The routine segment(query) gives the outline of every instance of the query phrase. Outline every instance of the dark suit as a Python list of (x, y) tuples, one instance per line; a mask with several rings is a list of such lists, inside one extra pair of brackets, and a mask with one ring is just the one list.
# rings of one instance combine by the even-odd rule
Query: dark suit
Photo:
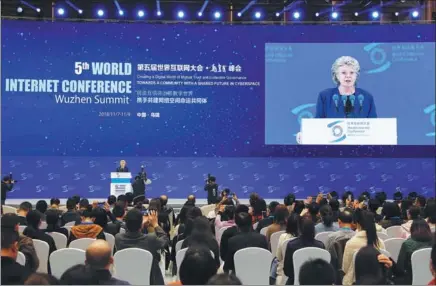
[(223, 233), (221, 237), (220, 244), (220, 255), (222, 260), (225, 261), (228, 251), (228, 246), (229, 240), (233, 237), (238, 234), (238, 230), (237, 226), (233, 226), (226, 229)]
[(80, 214), (76, 211), (74, 211), (68, 210), (68, 211), (63, 214), (62, 213), (61, 220), (61, 226), (64, 226), (66, 223), (74, 221), (76, 225), (80, 224), (81, 220)]
[(302, 248), (309, 247), (315, 247), (323, 249), (325, 249), (324, 244), (320, 241), (316, 240), (310, 241), (305, 241), (300, 237), (298, 237), (288, 242), (286, 249), (284, 264), (284, 272), (287, 277), (288, 275), (287, 285), (293, 285), (294, 283), (294, 277), (293, 258), (293, 254), (298, 250)]
[(95, 270), (93, 271), (96, 277), (99, 281), (98, 285), (131, 285), (127, 282), (122, 280), (119, 280), (113, 277), (112, 276), (109, 270), (103, 269), (99, 269), (101, 270)]
[(265, 236), (260, 234), (256, 232), (240, 232), (230, 239), (228, 245), (228, 251), (226, 257), (225, 263), (223, 268), (225, 272), (229, 272), (229, 270), (235, 271), (234, 260), (234, 254), (239, 250), (250, 247), (256, 247), (263, 248), (268, 250), (268, 244)]
[(259, 232), (260, 234), (261, 229), (268, 226), (272, 225), (273, 223), (274, 216), (270, 216), (268, 217), (263, 219), (259, 221), (255, 231)]
[(123, 168), (119, 166), (118, 168), (117, 166), (116, 172), (129, 172), (129, 170), (127, 166), (126, 166)]
[(31, 272), (25, 267), (21, 265), (9, 257), (1, 256), (1, 285), (23, 285), (26, 279), (30, 276)]
[(115, 245), (117, 250), (122, 250), (128, 248), (138, 248), (143, 249), (149, 251), (153, 255), (153, 259), (150, 278), (150, 285), (165, 285), (161, 270), (160, 270), (159, 266), (159, 262), (161, 257), (160, 251), (164, 249), (168, 244), (168, 238), (164, 231), (163, 231), (161, 227), (155, 227), (155, 232), (156, 236), (152, 235), (146, 235), (140, 232), (132, 232), (128, 231), (125, 233), (118, 233), (115, 237)]
[[(204, 246), (211, 250), (214, 254), (214, 258), (218, 269), (220, 266), (219, 246), (217, 241), (216, 240), (213, 236), (209, 237), (203, 239), (205, 240), (201, 242)], [(182, 244), (182, 249), (189, 247), (193, 245), (197, 245), (199, 243), (190, 236), (185, 239), (184, 240)]]
[(13, 188), (13, 184), (6, 184), (3, 180), (1, 183), (1, 205), (4, 205), (7, 196), (7, 192), (11, 191)]

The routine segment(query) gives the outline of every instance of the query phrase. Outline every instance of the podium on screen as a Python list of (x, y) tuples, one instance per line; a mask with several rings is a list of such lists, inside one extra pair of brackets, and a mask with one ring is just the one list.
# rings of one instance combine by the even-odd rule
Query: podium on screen
[(132, 192), (131, 180), (132, 176), (130, 172), (112, 172), (111, 174), (110, 195), (114, 195), (116, 196), (127, 193), (128, 192)]
[(297, 142), (304, 145), (397, 145), (397, 118), (308, 118), (303, 118), (301, 122), (301, 131), (297, 136)]

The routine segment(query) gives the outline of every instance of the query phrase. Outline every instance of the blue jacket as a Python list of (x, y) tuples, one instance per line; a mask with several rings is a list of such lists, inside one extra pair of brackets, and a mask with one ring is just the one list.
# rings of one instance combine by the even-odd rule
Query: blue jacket
[[(316, 118), (345, 118), (347, 117), (344, 111), (344, 107), (345, 105), (339, 93), (338, 88), (331, 88), (323, 91), (319, 94), (316, 107)], [(373, 97), (370, 93), (360, 88), (356, 88), (355, 92), (354, 111), (348, 115), (348, 118), (377, 118), (376, 108)], [(334, 94), (338, 95), (337, 108), (334, 98)]]

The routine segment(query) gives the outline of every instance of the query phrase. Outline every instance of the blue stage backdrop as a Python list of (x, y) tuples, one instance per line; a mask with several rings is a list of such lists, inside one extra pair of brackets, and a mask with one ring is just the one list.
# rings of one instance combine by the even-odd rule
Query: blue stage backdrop
[[(2, 175), (12, 172), (19, 181), (9, 198), (32, 198), (67, 197), (75, 194), (97, 198), (109, 195), (109, 175), (120, 159), (126, 159), (132, 172), (137, 172), (143, 164), (152, 182), (147, 194), (152, 197), (167, 191), (173, 198), (186, 197), (190, 192), (205, 197), (202, 187), (207, 173), (217, 176), (220, 187), (229, 187), (243, 198), (254, 190), (267, 198), (279, 198), (292, 191), (302, 198), (319, 192), (353, 190), (416, 191), (426, 194), (434, 193), (435, 174), (434, 153), (435, 108), (434, 101), (434, 25), (392, 26), (254, 26), (168, 25), (8, 21), (2, 23)], [(329, 66), (336, 57), (345, 54), (355, 56), (361, 63), (362, 68), (360, 85), (373, 93), (381, 117), (397, 117), (399, 124), (399, 143), (416, 146), (293, 146), (299, 117), (310, 116), (311, 110), (294, 111), (297, 105), (313, 103), (320, 89), (331, 87)], [(288, 57), (290, 46), (296, 54), (285, 64), (272, 58)], [(383, 72), (370, 72), (388, 63), (392, 65)], [(380, 52), (365, 51), (361, 51), (368, 45)], [(398, 47), (398, 56), (394, 56), (394, 47)]]

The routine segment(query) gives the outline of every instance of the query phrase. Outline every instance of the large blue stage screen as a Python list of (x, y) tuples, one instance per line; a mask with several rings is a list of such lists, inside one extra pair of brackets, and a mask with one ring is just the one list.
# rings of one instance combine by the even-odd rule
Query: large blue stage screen
[[(435, 170), (431, 142), (434, 138), (434, 71), (434, 25), (384, 26), (271, 26), (159, 25), (145, 24), (49, 22), (2, 20), (2, 175), (12, 173), (19, 182), (7, 197), (12, 199), (66, 197), (76, 194), (91, 198), (103, 198), (109, 195), (110, 174), (123, 158), (134, 175), (144, 166), (152, 184), (147, 187), (147, 196), (152, 197), (166, 193), (172, 198), (183, 198), (192, 193), (205, 199), (204, 182), (208, 173), (216, 176), (221, 189), (227, 187), (244, 199), (254, 190), (266, 198), (281, 198), (291, 191), (300, 197), (333, 190), (386, 191), (390, 196), (395, 190), (406, 191), (412, 190), (423, 194), (434, 193)], [(329, 69), (336, 58), (344, 54), (359, 59), (361, 69), (358, 85), (373, 94), (379, 116), (398, 118), (399, 144), (416, 145), (379, 148), (355, 146), (346, 150), (336, 146), (307, 147), (295, 145), (295, 134), (299, 128), (299, 119), (315, 112), (312, 105), (306, 110), (295, 112), (297, 106), (316, 103), (319, 91), (333, 86)], [(413, 61), (401, 61), (393, 56), (393, 48), (415, 47)], [(294, 56), (282, 62), (271, 61), (271, 51), (291, 47)], [(386, 59), (376, 58), (374, 63), (365, 47), (374, 42), (386, 51)], [(378, 67), (382, 59), (392, 65), (383, 72), (370, 72)], [(402, 158), (389, 158), (393, 151)], [(420, 151), (420, 158), (413, 158)]]

